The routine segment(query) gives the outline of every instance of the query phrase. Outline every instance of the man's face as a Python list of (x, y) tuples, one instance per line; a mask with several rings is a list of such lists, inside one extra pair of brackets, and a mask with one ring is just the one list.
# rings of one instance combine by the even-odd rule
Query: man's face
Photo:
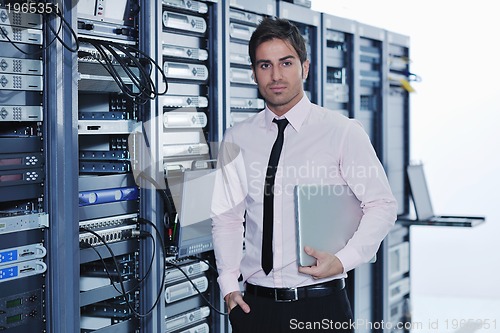
[(301, 65), (298, 54), (290, 44), (286, 41), (278, 39), (273, 39), (260, 44), (257, 48), (256, 52), (255, 67), (253, 68), (254, 80), (258, 84), (259, 90), (266, 101), (268, 108), (278, 115), (282, 115), (292, 108), (303, 96), (303, 79), (307, 78), (309, 67), (308, 59)]

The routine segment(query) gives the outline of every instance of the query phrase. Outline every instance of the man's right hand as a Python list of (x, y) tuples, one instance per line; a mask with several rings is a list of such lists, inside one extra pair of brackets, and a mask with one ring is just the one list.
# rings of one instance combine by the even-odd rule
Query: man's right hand
[(228, 314), (232, 309), (238, 305), (244, 311), (242, 312), (248, 313), (250, 312), (250, 308), (248, 304), (244, 302), (241, 292), (237, 291), (235, 291), (228, 294), (224, 297), (224, 299), (228, 307)]

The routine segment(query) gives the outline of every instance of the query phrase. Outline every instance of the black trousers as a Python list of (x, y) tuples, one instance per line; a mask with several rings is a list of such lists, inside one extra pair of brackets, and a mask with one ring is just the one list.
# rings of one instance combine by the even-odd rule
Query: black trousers
[(234, 333), (269, 333), (307, 331), (308, 332), (332, 332), (353, 333), (353, 317), (352, 312), (345, 288), (323, 297), (309, 298), (293, 302), (276, 302), (272, 299), (247, 294), (244, 297), (245, 302), (249, 304), (251, 311), (247, 314), (243, 312), (238, 305), (230, 311), (229, 318)]

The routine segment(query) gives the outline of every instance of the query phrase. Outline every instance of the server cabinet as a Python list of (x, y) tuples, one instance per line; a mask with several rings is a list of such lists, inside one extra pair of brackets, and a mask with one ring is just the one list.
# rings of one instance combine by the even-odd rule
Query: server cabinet
[(354, 21), (322, 13), (321, 15), (322, 19), (322, 62), (323, 66), (321, 71), (323, 91), (322, 96), (322, 106), (340, 113), (348, 117), (354, 115), (353, 109), (354, 105), (354, 91), (353, 87), (354, 81), (354, 61), (353, 54), (354, 40), (356, 32), (356, 22)]
[(321, 53), (321, 14), (304, 6), (282, 1), (277, 1), (278, 8), (277, 13), (279, 17), (287, 19), (293, 22), (298, 27), (306, 42), (307, 53), (310, 64), (309, 74), (304, 83), (304, 92), (313, 103), (320, 104), (322, 100), (323, 87), (322, 86), (321, 71), (323, 67)]
[(382, 144), (384, 148), (383, 161), (392, 190), (398, 202), (398, 215), (409, 214), (409, 189), (406, 180), (406, 168), (409, 163), (409, 102), (410, 94), (413, 90), (409, 82), (411, 77), (409, 65), (409, 37), (392, 32), (386, 31), (386, 42), (384, 45), (384, 60), (386, 67), (384, 74), (383, 126)]
[(363, 125), (370, 138), (375, 149), (380, 159), (382, 154), (381, 139), (382, 127), (381, 123), (382, 115), (383, 68), (384, 64), (382, 60), (383, 54), (383, 44), (385, 40), (385, 33), (383, 29), (378, 28), (364, 24), (358, 22), (357, 27), (357, 37), (355, 41), (355, 57), (356, 61), (355, 92), (356, 96), (354, 110), (354, 118), (358, 119)]
[(137, 234), (141, 194), (132, 172), (131, 151), (128, 138), (136, 128), (141, 127), (144, 104), (149, 100), (145, 91), (149, 88), (143, 66), (145, 62), (139, 51), (139, 3), (133, 0), (112, 3), (105, 1), (97, 5), (93, 2), (79, 2), (76, 7), (77, 13), (77, 34), (79, 43), (77, 68), (78, 84), (77, 132), (78, 140), (78, 193), (73, 194), (78, 196), (78, 243), (80, 247), (80, 281), (79, 286), (80, 332), (138, 332), (140, 315), (139, 302), (143, 277), (140, 272), (140, 266), (144, 257), (139, 248), (140, 242), (150, 241), (148, 235), (140, 239)]
[(47, 104), (49, 97), (44, 93), (47, 83), (44, 49), (46, 45), (44, 25), (44, 19), (40, 13), (30, 14), (13, 10), (12, 3), (2, 3), (0, 7), (0, 186), (0, 330), (8, 332), (44, 332), (48, 330), (47, 320), (49, 312), (47, 308), (49, 293), (47, 271), (52, 267), (47, 255), (50, 244), (48, 235), (49, 219), (48, 208), (50, 203), (45, 185), (49, 180), (47, 169)]
[[(410, 85), (409, 52), (409, 37), (387, 31), (383, 50), (383, 61), (385, 65), (383, 69), (382, 131), (381, 144), (383, 153), (382, 161), (388, 177), (391, 188), (398, 204), (398, 215), (404, 215), (409, 213), (409, 190), (406, 178), (406, 168), (409, 162), (409, 100), (410, 94), (413, 90)], [(380, 259), (376, 265), (375, 284), (374, 292), (376, 304), (375, 309), (375, 317), (378, 322), (384, 321), (387, 325), (380, 330), (386, 332), (408, 332), (404, 328), (406, 323), (411, 322), (410, 289), (410, 228), (397, 223), (382, 244), (379, 253)]]
[[(384, 31), (378, 28), (355, 22), (356, 30), (352, 46), (353, 71), (352, 98), (352, 109), (350, 116), (360, 121), (368, 135), (380, 159), (381, 156), (380, 137), (383, 130), (381, 125), (382, 113), (382, 79), (383, 68), (382, 57), (384, 37)], [(362, 323), (366, 323), (369, 325), (358, 325), (355, 332), (371, 332), (372, 330), (369, 324), (375, 322), (375, 275), (377, 271), (377, 264), (369, 263), (360, 266), (350, 273), (348, 279), (348, 291), (352, 304), (354, 318)], [(380, 252), (376, 259), (380, 262)]]
[[(223, 67), (222, 30), (224, 2), (214, 1), (167, 1), (161, 3), (161, 27), (158, 32), (161, 42), (159, 58), (163, 65), (168, 89), (166, 94), (158, 98), (158, 112), (160, 153), (165, 185), (160, 214), (166, 242), (166, 261), (162, 300), (160, 304), (162, 310), (160, 332), (220, 332), (224, 326), (224, 319), (217, 312), (222, 306), (217, 284), (212, 251), (211, 228), (207, 202), (211, 198), (212, 190), (210, 183), (218, 143), (222, 135), (223, 118)], [(194, 212), (199, 213), (200, 220), (190, 219)]]

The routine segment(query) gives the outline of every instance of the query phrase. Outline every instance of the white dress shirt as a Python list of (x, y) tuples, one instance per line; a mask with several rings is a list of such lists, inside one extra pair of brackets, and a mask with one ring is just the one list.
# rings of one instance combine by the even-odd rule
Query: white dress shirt
[[(283, 116), (290, 122), (285, 130), (284, 141), (275, 181), (273, 249), (273, 270), (266, 276), (261, 267), (261, 257), (263, 222), (263, 199), (264, 183), (270, 152), (277, 135), (277, 126), (272, 121), (277, 116), (267, 108), (254, 116), (226, 130), (219, 154), (212, 209), (214, 251), (219, 274), (218, 281), (223, 295), (239, 289), (238, 277), (242, 274), (244, 280), (256, 285), (279, 288), (304, 286), (346, 276), (346, 272), (371, 259), (396, 220), (397, 205), (389, 186), (387, 178), (367, 135), (359, 122), (311, 103), (305, 95), (298, 103)], [(298, 273), (293, 191), (296, 184), (325, 184), (348, 185), (360, 201), (363, 213), (358, 229), (344, 248), (335, 254), (343, 264), (344, 272), (337, 276), (324, 279), (313, 279), (310, 275)], [(243, 254), (243, 236), (246, 249)]]

